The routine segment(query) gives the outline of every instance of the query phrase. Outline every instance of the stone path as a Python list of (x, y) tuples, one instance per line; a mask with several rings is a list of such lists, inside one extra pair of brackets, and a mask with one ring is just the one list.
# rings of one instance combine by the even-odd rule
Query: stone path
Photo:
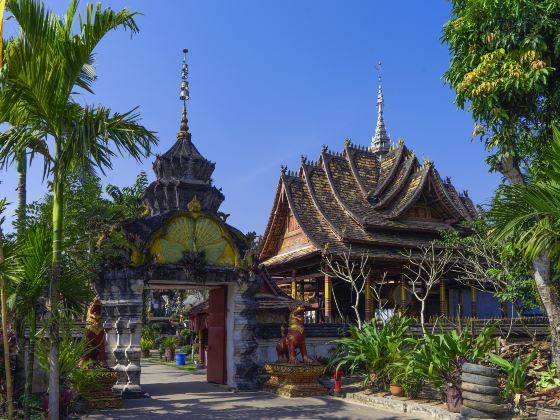
[(150, 394), (151, 398), (123, 401), (123, 408), (119, 410), (98, 411), (84, 417), (86, 419), (132, 419), (136, 420), (151, 419), (194, 419), (198, 420), (221, 419), (372, 419), (402, 420), (423, 418), (409, 416), (329, 397), (288, 399), (264, 392), (247, 392), (233, 393), (220, 386), (207, 383), (205, 372), (193, 373), (162, 365), (150, 363), (142, 363), (142, 387)]

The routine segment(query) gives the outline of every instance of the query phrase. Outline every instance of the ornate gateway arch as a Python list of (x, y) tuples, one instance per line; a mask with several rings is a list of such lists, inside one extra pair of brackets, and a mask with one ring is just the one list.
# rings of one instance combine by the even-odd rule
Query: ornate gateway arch
[(103, 257), (103, 271), (96, 283), (96, 291), (103, 305), (103, 325), (106, 332), (106, 351), (108, 364), (120, 374), (114, 389), (123, 391), (123, 397), (143, 396), (140, 380), (140, 345), (144, 288), (171, 288), (206, 287), (210, 289), (210, 307), (208, 321), (208, 380), (244, 390), (257, 388), (255, 354), (257, 343), (253, 335), (256, 325), (256, 305), (254, 296), (263, 283), (263, 274), (252, 262), (249, 249), (250, 243), (245, 235), (226, 223), (226, 216), (217, 210), (225, 197), (212, 183), (211, 177), (215, 165), (202, 156), (192, 142), (188, 126), (185, 102), (188, 98), (187, 65), (184, 60), (182, 70), (181, 96), (183, 107), (180, 130), (175, 143), (165, 154), (158, 156), (153, 164), (156, 180), (145, 190), (146, 217), (125, 221), (108, 233), (102, 246)]

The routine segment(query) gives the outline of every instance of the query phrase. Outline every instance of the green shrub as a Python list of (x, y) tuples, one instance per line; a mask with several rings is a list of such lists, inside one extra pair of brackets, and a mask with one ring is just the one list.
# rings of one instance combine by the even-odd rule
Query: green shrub
[(154, 344), (154, 341), (150, 339), (142, 337), (141, 338), (141, 344), (140, 346), (142, 351), (148, 351), (152, 349)]
[(392, 379), (397, 380), (399, 375), (404, 371), (403, 355), (407, 346), (411, 347), (413, 340), (404, 337), (411, 320), (407, 318), (395, 316), (379, 329), (374, 321), (363, 323), (361, 330), (355, 326), (350, 326), (350, 337), (342, 338), (334, 341), (335, 347), (331, 359), (328, 364), (329, 367), (346, 368), (350, 374), (357, 373), (364, 375), (364, 383), (370, 381), (373, 375), (376, 382), (386, 387)]
[(503, 370), (507, 374), (506, 390), (510, 395), (515, 394), (522, 394), (527, 386), (527, 369), (530, 363), (536, 358), (538, 350), (534, 349), (525, 359), (524, 361), (518, 356), (511, 362), (495, 354), (489, 354), (489, 361)]
[(560, 386), (560, 378), (557, 377), (557, 368), (555, 364), (550, 364), (547, 369), (547, 371), (543, 372), (540, 376), (538, 382), (537, 380), (536, 387), (539, 389), (544, 389), (556, 386)]
[(162, 342), (162, 345), (164, 349), (171, 348), (169, 349), (175, 350), (177, 346), (177, 341), (176, 337), (170, 336), (165, 338), (164, 338)]
[(417, 341), (417, 347), (412, 351), (408, 370), (419, 378), (431, 383), (437, 389), (445, 389), (447, 385), (459, 386), (462, 367), (463, 363), (468, 362), (475, 363), (487, 357), (490, 350), (497, 345), (497, 341), (491, 337), (494, 326), (485, 326), (476, 339), (471, 335), (468, 326), (460, 334), (455, 331), (435, 334), (424, 333), (423, 337)]

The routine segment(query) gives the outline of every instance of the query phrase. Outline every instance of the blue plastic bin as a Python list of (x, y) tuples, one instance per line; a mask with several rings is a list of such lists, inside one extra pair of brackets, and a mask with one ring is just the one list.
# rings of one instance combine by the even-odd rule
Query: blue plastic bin
[(175, 357), (176, 361), (176, 365), (185, 365), (186, 363), (186, 353), (176, 353)]

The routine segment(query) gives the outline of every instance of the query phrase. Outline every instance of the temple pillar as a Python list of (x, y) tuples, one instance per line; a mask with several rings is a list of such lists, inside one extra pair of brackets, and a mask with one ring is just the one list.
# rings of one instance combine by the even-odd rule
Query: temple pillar
[(400, 305), (402, 309), (402, 313), (404, 314), (406, 305), (406, 288), (405, 284), (406, 278), (402, 275), (401, 274), (400, 285)]
[(198, 333), (198, 358), (199, 366), (203, 366), (205, 364), (204, 343), (203, 345), (204, 339), (204, 330), (201, 328)]
[(475, 287), (471, 286), (471, 317), (476, 319), (477, 317), (477, 291)]
[(297, 287), (296, 274), (296, 270), (292, 270), (291, 290), (291, 295), (292, 299), (296, 299), (297, 297)]
[(507, 302), (501, 302), (501, 317), (502, 319), (506, 319), (508, 316), (508, 307)]
[(365, 321), (370, 321), (372, 318), (372, 292), (371, 288), (372, 282), (371, 276), (368, 276), (365, 280), (365, 310), (364, 317)]
[(458, 317), (460, 318), (464, 316), (463, 301), (463, 289), (461, 286), (458, 290), (458, 296), (457, 300), (458, 304)]
[(255, 295), (261, 288), (264, 281), (258, 272), (242, 273), (237, 283), (228, 285), (228, 310), (232, 315), (227, 314), (228, 341), (227, 354), (228, 376), (227, 381), (228, 385), (238, 390), (256, 390), (260, 386), (258, 373), (259, 367), (256, 362), (256, 352), (258, 345), (255, 335), (257, 324), (256, 316), (257, 306)]
[(299, 294), (300, 298), (302, 301), (305, 300), (305, 294), (304, 296), (305, 290), (305, 279), (302, 279), (300, 282), (299, 287), (300, 285), (300, 290)]
[(140, 385), (140, 363), (141, 353), (140, 344), (142, 324), (142, 312), (144, 301), (143, 297), (144, 279), (133, 269), (113, 271), (106, 271), (102, 277), (96, 281), (96, 290), (102, 304), (103, 312), (103, 325), (106, 333), (105, 348), (109, 367), (113, 368), (118, 374), (117, 382), (113, 387), (113, 392), (122, 392), (123, 398), (136, 398), (145, 396)]
[(447, 315), (447, 300), (445, 284), (444, 278), (439, 281), (439, 288), (440, 308), (440, 315), (445, 316)]
[(331, 279), (329, 275), (325, 275), (324, 280), (324, 310), (325, 322), (330, 322), (331, 320), (331, 309), (332, 301), (331, 297), (332, 289)]

